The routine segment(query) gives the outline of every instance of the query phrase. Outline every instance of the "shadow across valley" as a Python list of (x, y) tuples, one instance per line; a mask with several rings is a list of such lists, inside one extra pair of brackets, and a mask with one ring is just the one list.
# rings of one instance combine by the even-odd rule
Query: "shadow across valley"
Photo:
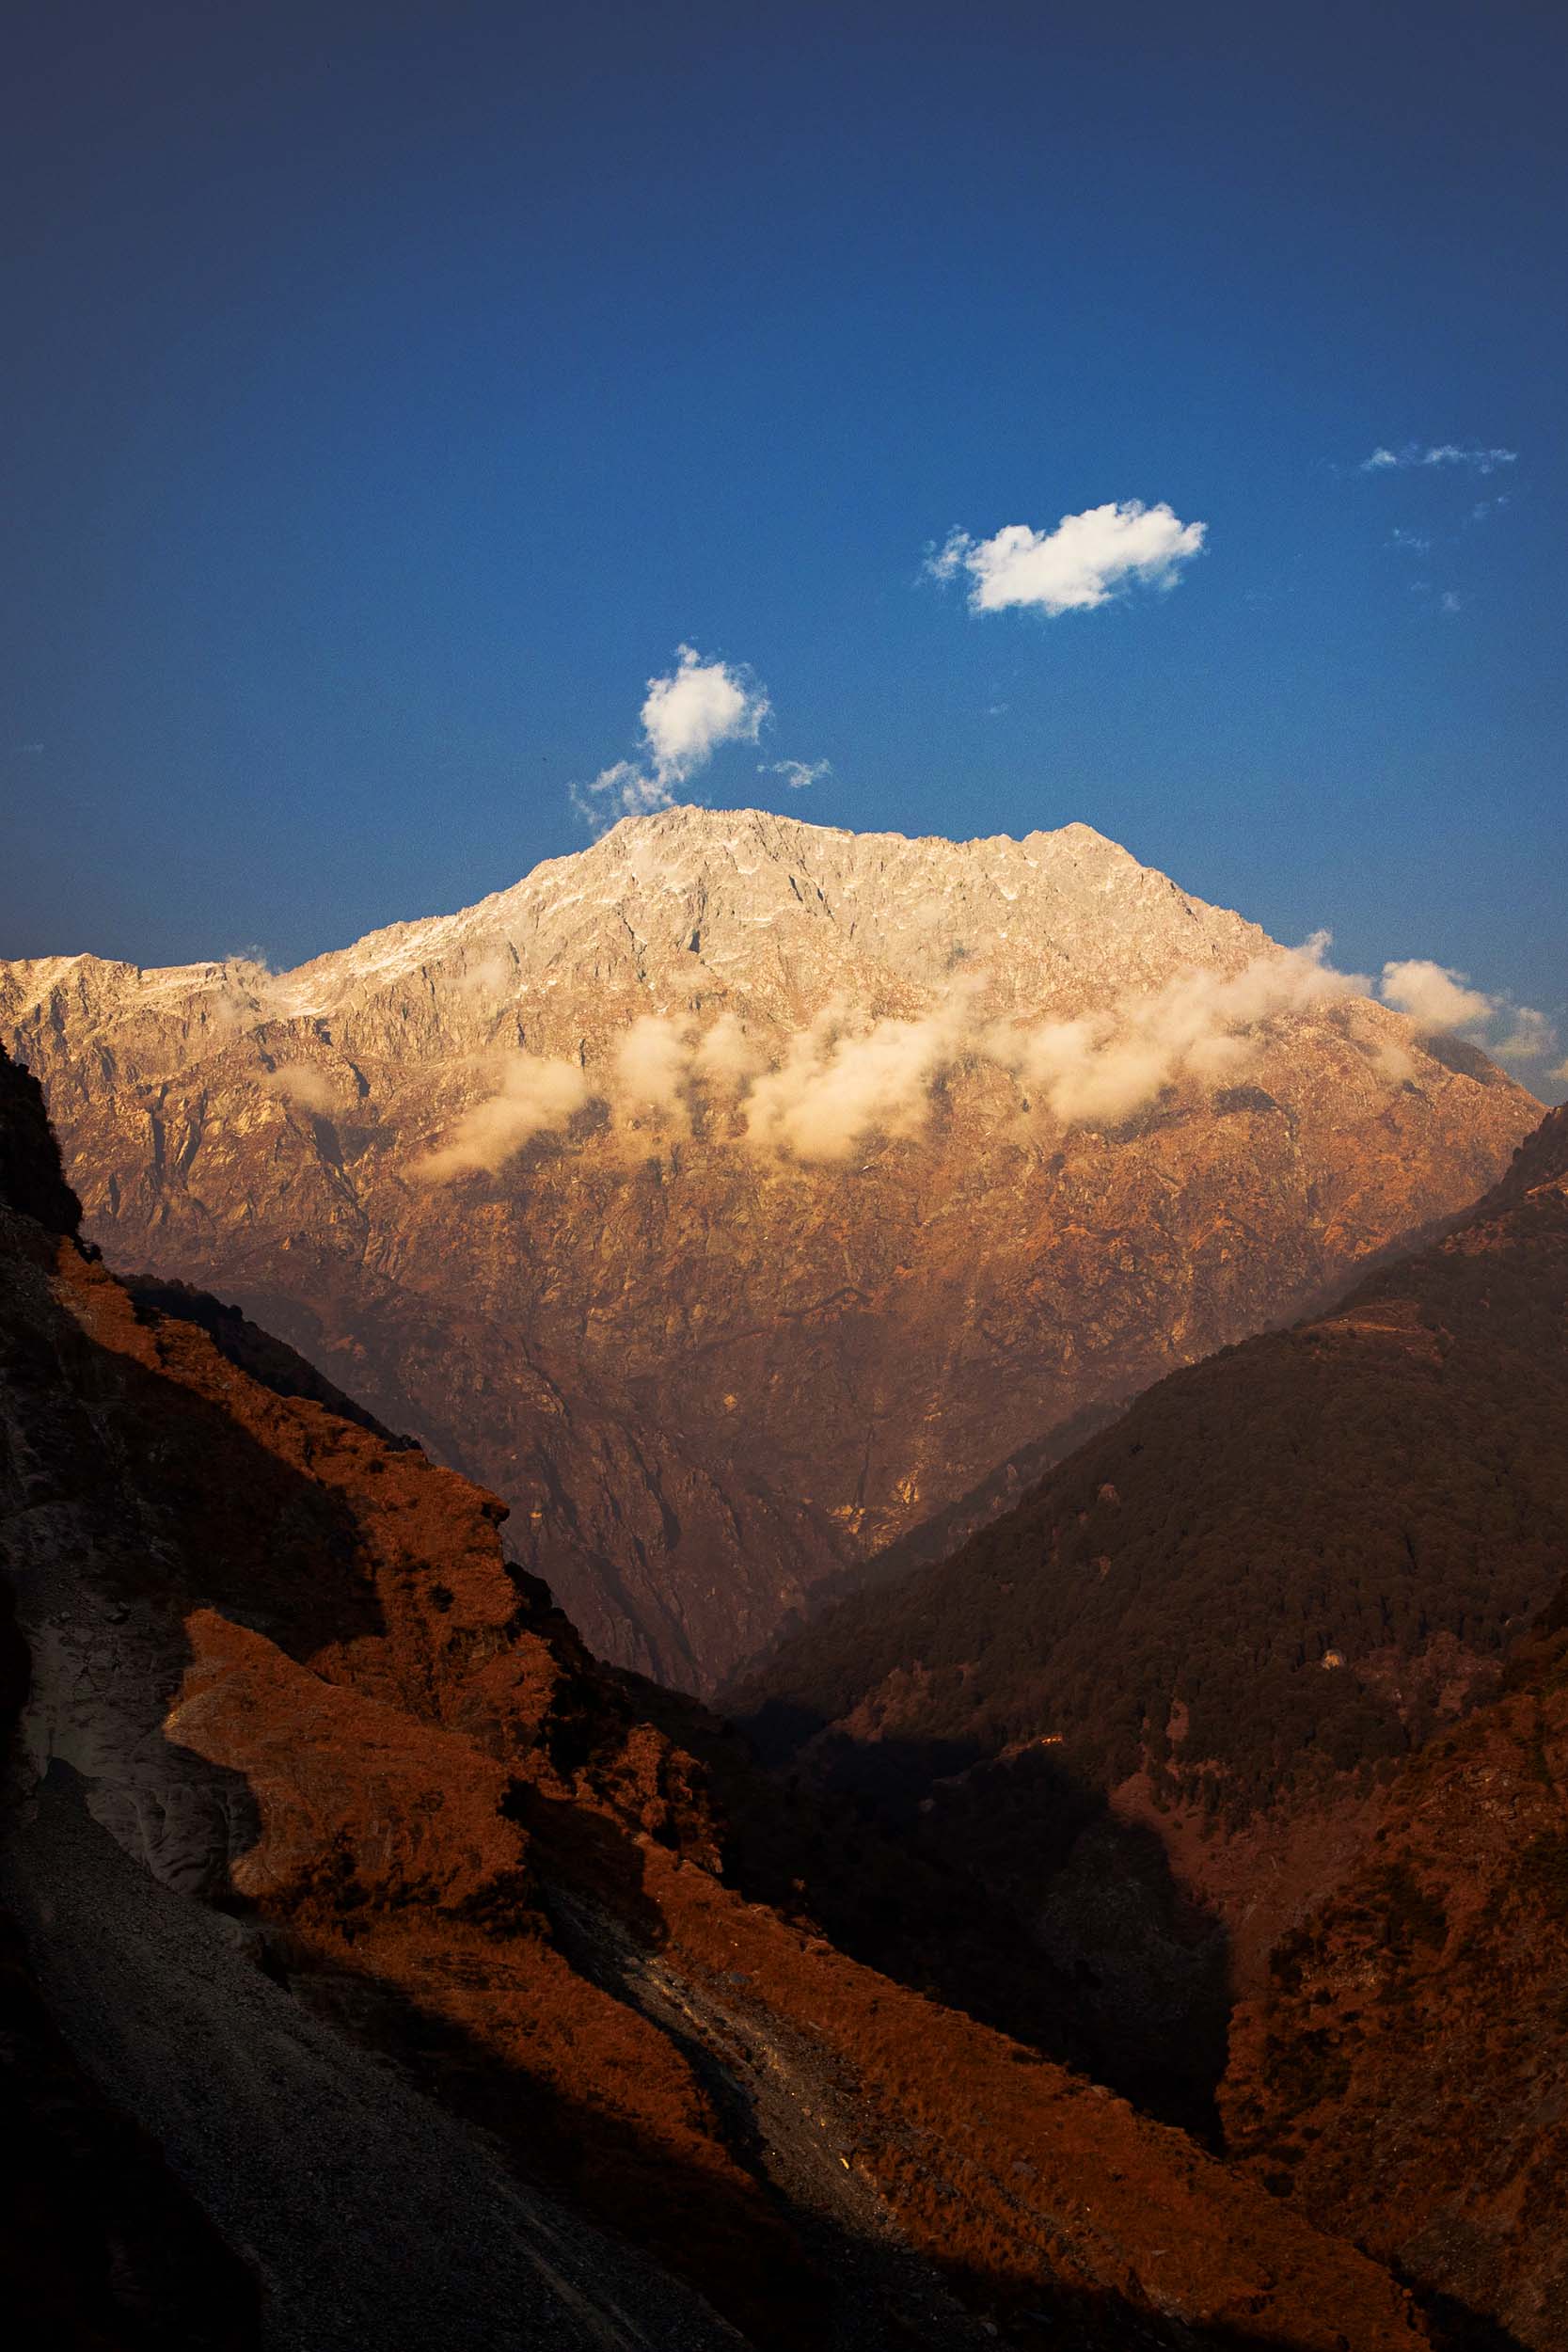
[(1117, 1816), (1103, 1793), (1046, 1742), (998, 1757), (972, 1742), (926, 1739), (855, 1740), (800, 1708), (773, 1702), (736, 1728), (748, 1751), (767, 1768), (770, 1800), (760, 1803), (744, 1776), (713, 1758), (716, 1782), (732, 1811), (736, 1883), (779, 1907), (804, 1906), (853, 1957), (1112, 2087), (1143, 2110), (1217, 2146), (1216, 2089), (1225, 2070), (1230, 1998), (1230, 1945), (1222, 1919), (1179, 1883), (1156, 1830)]
[[(273, 1971), (304, 2006), (402, 2070), (420, 2091), (470, 2126), (523, 2185), (556, 2209), (578, 2213), (696, 2291), (760, 2352), (979, 2352), (986, 2342), (1042, 2352), (1293, 2352), (1289, 2338), (1168, 2317), (1146, 2297), (1053, 2280), (1045, 2255), (1029, 2271), (986, 2259), (987, 2216), (966, 2206), (960, 2160), (950, 2182), (932, 2177), (927, 2193), (942, 2217), (941, 2254), (918, 2252), (858, 2170), (837, 2200), (820, 2187), (842, 2169), (831, 2144), (815, 2169), (779, 2138), (748, 2054), (742, 2015), (707, 2017), (682, 2000), (678, 2013), (649, 1993), (643, 1953), (593, 1905), (557, 1888), (545, 1899), (563, 1949), (588, 1983), (668, 2033), (709, 2104), (736, 2169), (723, 2176), (695, 2145), (683, 2153), (677, 2115), (657, 2136), (585, 2088), (593, 2073), (593, 2025), (578, 2020), (583, 2089), (574, 2091), (520, 2058), (526, 2034), (504, 2055), (498, 2039), (454, 2018), (448, 1998), (458, 1977), (420, 1995), (361, 1963), (326, 1959), (285, 1934), (274, 1940)], [(1503, 2334), (1470, 2332), (1456, 2309), (1436, 2339), (1446, 2352), (1525, 2352)], [(482, 2009), (486, 1987), (469, 1961), (461, 1973), (463, 2006)], [(343, 2227), (375, 2230), (374, 2215), (343, 2210)], [(492, 1987), (503, 2008), (509, 2003), (503, 1951)], [(805, 2081), (808, 2105), (830, 2094)]]

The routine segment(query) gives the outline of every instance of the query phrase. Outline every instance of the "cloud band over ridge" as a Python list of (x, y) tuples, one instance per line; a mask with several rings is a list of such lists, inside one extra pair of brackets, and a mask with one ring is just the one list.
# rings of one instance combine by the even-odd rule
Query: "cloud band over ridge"
[[(956, 981), (926, 1013), (863, 1020), (838, 996), (768, 1055), (728, 1010), (705, 1029), (693, 1015), (641, 1014), (616, 1040), (601, 1071), (517, 1052), (501, 1064), (499, 1090), (466, 1113), (415, 1171), (427, 1183), (498, 1168), (540, 1133), (563, 1133), (591, 1101), (606, 1104), (620, 1121), (686, 1136), (699, 1108), (738, 1120), (738, 1145), (763, 1157), (826, 1167), (846, 1162), (876, 1139), (913, 1136), (928, 1121), (939, 1084), (962, 1069), (992, 1071), (1018, 1087), (1021, 1115), (1043, 1116), (1063, 1128), (1118, 1126), (1174, 1089), (1204, 1094), (1243, 1080), (1259, 1060), (1276, 1023), (1326, 1006), (1370, 1000), (1405, 1013), (1426, 1033), (1462, 1033), (1507, 1058), (1541, 1059), (1556, 1050), (1551, 1025), (1543, 1014), (1468, 986), (1462, 976), (1421, 959), (1387, 963), (1379, 984), (1327, 962), (1328, 934), (1320, 932), (1298, 948), (1266, 950), (1231, 974), (1197, 967), (1074, 1017), (1021, 1020), (986, 1010), (983, 978)], [(1382, 1082), (1402, 1084), (1415, 1065), (1403, 1046), (1387, 1035), (1360, 1041)]]

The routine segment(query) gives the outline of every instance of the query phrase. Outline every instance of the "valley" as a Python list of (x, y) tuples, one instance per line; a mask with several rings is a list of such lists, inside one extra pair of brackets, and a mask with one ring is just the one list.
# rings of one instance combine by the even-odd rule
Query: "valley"
[(0, 377), (0, 2328), (16, 2352), (1568, 2352), (1568, 923), (1564, 923), (1568, 17), (1533, 0), (1310, 7), (525, 5), (71, 4), (9, 11), (0, 109), (6, 356)]
[[(8, 1027), (37, 1071), (3, 1064), (5, 1549), (15, 1725), (0, 1867), (20, 2127), (93, 2152), (90, 2197), (52, 2158), (13, 2265), (44, 2324), (112, 2342), (334, 2351), (513, 2344), (521, 2328), (581, 2346), (1213, 2346), (1216, 2352), (1561, 2352), (1556, 1854), (1565, 1804), (1554, 1722), (1568, 1565), (1568, 1129), (1481, 1055), (1179, 891), (1082, 827), (1019, 844), (899, 844), (684, 813), (637, 823), (467, 915), (397, 930), (295, 974), (140, 973), (83, 959), (5, 969)], [(935, 923), (1006, 949), (999, 907), (1035, 891), (1033, 949), (954, 985), (929, 956), (919, 910), (944, 871)], [(1455, 2163), (1450, 2133), (1483, 2096), (1485, 2158)], [(150, 2185), (127, 2202), (129, 2150), (153, 2154)], [(156, 2234), (190, 2249), (178, 2285)]]

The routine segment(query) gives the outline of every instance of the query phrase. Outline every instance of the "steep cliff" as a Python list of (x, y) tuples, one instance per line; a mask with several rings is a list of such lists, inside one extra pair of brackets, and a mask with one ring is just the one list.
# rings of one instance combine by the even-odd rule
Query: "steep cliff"
[(225, 2249), (244, 2248), (261, 2285), (263, 2343), (321, 2352), (553, 2344), (696, 2352), (724, 2344), (1151, 2346), (1376, 2352), (1431, 2341), (1426, 2324), (1389, 2276), (1090, 2083), (844, 1957), (803, 1912), (789, 1917), (726, 1884), (729, 1824), (696, 1751), (723, 1742), (717, 1725), (594, 1662), (542, 1585), (504, 1561), (496, 1499), (311, 1397), (266, 1386), (200, 1327), (129, 1293), (65, 1234), (0, 1203), (0, 1529), (32, 1672), (8, 1779), (0, 1880), (42, 1995), (87, 2071), (152, 2140)]
[(964, 844), (842, 833), (764, 816), (681, 809), (637, 820), (461, 914), (398, 926), (281, 977), (239, 963), (148, 972), (83, 955), (0, 967), (0, 1034), (40, 1072), (92, 1234), (119, 1265), (217, 1290), (372, 1410), (508, 1499), (518, 1556), (550, 1581), (600, 1654), (703, 1689), (753, 1652), (813, 1589), (942, 1514), (952, 1535), (996, 1509), (1053, 1455), (1050, 1432), (1322, 1295), (1359, 1257), (1459, 1209), (1497, 1175), (1537, 1108), (1479, 1054), (1418, 1037), (1402, 1016), (1339, 988), (1311, 952), (1286, 954), (1240, 916), (1204, 905), (1085, 827)]

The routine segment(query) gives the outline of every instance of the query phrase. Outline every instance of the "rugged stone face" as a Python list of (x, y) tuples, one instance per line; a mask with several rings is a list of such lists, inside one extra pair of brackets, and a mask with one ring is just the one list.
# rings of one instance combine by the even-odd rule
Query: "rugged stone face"
[(1404, 2290), (1356, 2251), (1304, 2227), (1258, 2188), (1079, 2076), (844, 1957), (803, 1910), (787, 1916), (724, 1883), (730, 1830), (697, 1750), (726, 1744), (710, 1718), (594, 1662), (542, 1585), (503, 1560), (496, 1499), (315, 1399), (254, 1378), (201, 1327), (133, 1295), (63, 1235), (0, 1200), (0, 1537), (32, 1669), (6, 1792), (0, 1892), (24, 1931), (39, 1987), (81, 2061), (153, 2138), (222, 2241), (256, 2265), (267, 2352), (419, 2352), (451, 2342), (492, 2352), (537, 2339), (570, 2352), (790, 2352), (802, 2342), (977, 2352), (985, 2344), (1258, 2352), (1408, 2352), (1433, 2338)]
[(1203, 905), (1085, 827), (960, 845), (832, 832), (766, 816), (676, 810), (637, 820), (462, 914), (398, 926), (279, 977), (239, 964), (144, 972), (85, 955), (0, 967), (0, 1033), (40, 1074), (92, 1233), (118, 1264), (218, 1289), (380, 1416), (507, 1498), (524, 1560), (550, 1580), (600, 1653), (702, 1689), (752, 1653), (815, 1586), (943, 1512), (949, 1536), (1007, 1500), (1009, 1460), (1038, 1470), (1047, 1432), (1320, 1296), (1361, 1256), (1460, 1208), (1497, 1174), (1538, 1106), (1477, 1054), (1424, 1047), (1401, 1015), (1327, 993), (1241, 916)]

